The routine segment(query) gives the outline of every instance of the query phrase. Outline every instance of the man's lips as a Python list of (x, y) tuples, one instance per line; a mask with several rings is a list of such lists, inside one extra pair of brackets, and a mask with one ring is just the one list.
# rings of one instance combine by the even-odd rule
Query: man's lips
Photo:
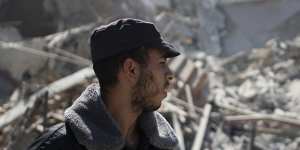
[(171, 85), (169, 82), (167, 82), (164, 87), (164, 89), (166, 92), (170, 90), (172, 86)]

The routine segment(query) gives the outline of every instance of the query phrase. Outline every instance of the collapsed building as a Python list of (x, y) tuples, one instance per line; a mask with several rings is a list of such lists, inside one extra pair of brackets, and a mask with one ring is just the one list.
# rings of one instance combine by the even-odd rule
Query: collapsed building
[[(93, 28), (119, 17), (131, 17), (147, 19), (155, 22), (165, 37), (185, 54), (169, 62), (169, 66), (176, 74), (176, 87), (166, 99), (160, 111), (166, 116), (173, 126), (180, 140), (178, 149), (215, 149), (225, 150), (258, 149), (265, 150), (270, 149), (279, 150), (299, 148), (299, 134), (297, 130), (300, 126), (300, 119), (297, 114), (300, 110), (299, 100), (300, 72), (299, 68), (300, 46), (300, 39), (298, 35), (300, 4), (297, 0), (281, 0), (271, 1), (251, 0), (187, 1), (183, 3), (179, 1), (113, 1), (109, 2), (99, 1), (72, 1), (73, 7), (69, 6), (70, 1), (50, 1), (46, 0), (37, 2), (32, 5), (26, 1), (14, 1), (0, 0), (0, 92), (0, 147), (15, 150), (22, 149), (51, 125), (63, 120), (63, 112), (80, 93), (86, 85), (96, 81), (89, 62), (88, 38)], [(21, 10), (28, 13), (19, 13)]]

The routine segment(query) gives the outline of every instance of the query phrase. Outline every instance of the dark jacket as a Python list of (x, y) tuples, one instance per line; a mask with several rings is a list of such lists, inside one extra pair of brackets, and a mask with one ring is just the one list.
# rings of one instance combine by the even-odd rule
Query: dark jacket
[[(92, 84), (81, 95), (65, 112), (65, 122), (51, 127), (48, 132), (45, 133), (34, 142), (29, 148), (29, 150), (106, 150), (125, 150), (125, 142), (115, 121), (107, 111), (101, 99), (99, 85), (97, 84)], [(140, 136), (138, 149), (145, 150), (167, 150), (174, 149), (177, 145), (178, 142), (173, 130), (169, 124), (164, 118), (164, 117), (157, 112), (145, 112), (139, 117), (138, 122), (141, 136)]]

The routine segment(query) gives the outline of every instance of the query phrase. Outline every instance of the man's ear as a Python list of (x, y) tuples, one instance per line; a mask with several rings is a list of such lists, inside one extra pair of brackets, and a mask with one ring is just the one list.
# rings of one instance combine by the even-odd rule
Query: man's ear
[(139, 76), (140, 72), (140, 65), (134, 60), (130, 58), (126, 58), (122, 66), (122, 70), (124, 74), (127, 79), (128, 80), (132, 82), (136, 82)]

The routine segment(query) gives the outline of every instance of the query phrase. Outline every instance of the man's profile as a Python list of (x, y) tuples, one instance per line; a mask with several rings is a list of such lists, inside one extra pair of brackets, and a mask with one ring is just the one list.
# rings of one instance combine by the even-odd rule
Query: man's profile
[(173, 76), (167, 65), (167, 59), (178, 56), (179, 54), (172, 45), (162, 39), (160, 34), (152, 23), (141, 20), (127, 18), (117, 20), (107, 25), (103, 25), (93, 31), (90, 40), (90, 44), (93, 67), (99, 84), (94, 83), (87, 87), (85, 91), (74, 102), (64, 113), (65, 121), (50, 128), (49, 131), (40, 136), (29, 148), (29, 150), (56, 150), (60, 149), (79, 150), (160, 150), (174, 149), (177, 145), (177, 139), (173, 130), (164, 117), (156, 111), (160, 106), (162, 101), (167, 95), (167, 91)]

